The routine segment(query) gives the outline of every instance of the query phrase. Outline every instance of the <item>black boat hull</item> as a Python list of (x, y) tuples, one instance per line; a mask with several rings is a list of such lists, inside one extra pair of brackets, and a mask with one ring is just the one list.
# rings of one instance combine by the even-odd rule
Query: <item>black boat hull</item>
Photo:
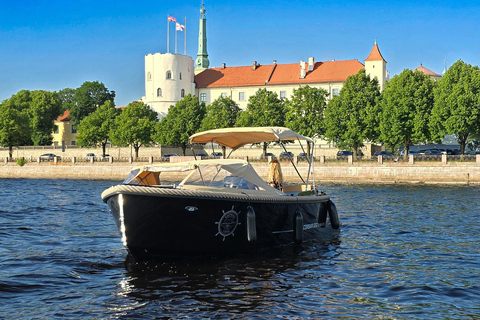
[(175, 195), (174, 191), (166, 194), (144, 194), (137, 192), (126, 192), (116, 191), (104, 199), (116, 221), (124, 244), (137, 261), (153, 260), (164, 256), (187, 255), (221, 255), (241, 253), (282, 245), (316, 239), (325, 232), (325, 219), (331, 202), (327, 196), (287, 197), (257, 199), (243, 195), (231, 197), (227, 195), (212, 196), (199, 193)]

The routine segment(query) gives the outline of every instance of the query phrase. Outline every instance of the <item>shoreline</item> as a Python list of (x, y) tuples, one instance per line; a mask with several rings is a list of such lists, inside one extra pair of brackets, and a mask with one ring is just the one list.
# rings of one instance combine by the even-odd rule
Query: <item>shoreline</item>
[[(402, 164), (398, 163), (386, 163), (382, 164), (374, 163), (356, 163), (321, 163), (315, 165), (315, 183), (340, 184), (410, 184), (415, 185), (422, 184), (429, 185), (433, 184), (442, 185), (480, 185), (480, 163), (449, 163), (445, 164), (429, 163)], [(131, 164), (127, 162), (123, 163), (117, 162), (111, 163), (103, 162), (69, 164), (48, 162), (49, 163), (28, 163), (23, 166), (12, 163), (0, 165), (0, 179), (68, 179), (91, 180), (114, 180), (123, 181), (133, 167), (149, 164), (144, 162)], [(285, 183), (296, 183), (301, 182), (292, 166), (283, 165), (282, 169)], [(262, 178), (266, 178), (268, 169), (267, 162), (251, 162), (252, 166)], [(165, 176), (164, 180), (177, 181), (182, 179), (177, 175)], [(304, 164), (298, 167), (302, 176), (306, 176), (308, 169)]]

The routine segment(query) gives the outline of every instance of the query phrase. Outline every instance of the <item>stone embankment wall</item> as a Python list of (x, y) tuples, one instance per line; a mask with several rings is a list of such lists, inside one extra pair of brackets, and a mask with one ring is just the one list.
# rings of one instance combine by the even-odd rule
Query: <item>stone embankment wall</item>
[[(480, 160), (477, 156), (477, 162), (417, 162), (413, 163), (403, 162), (389, 162), (385, 163), (377, 162), (318, 162), (315, 167), (315, 178), (317, 183), (382, 183), (393, 184), (397, 183), (414, 184), (480, 184)], [(22, 166), (12, 162), (0, 163), (0, 178), (29, 178), (52, 179), (94, 179), (123, 181), (133, 166), (148, 164), (148, 162), (139, 163), (113, 162), (84, 162), (80, 163), (52, 162), (32, 162)], [(285, 182), (300, 182), (298, 176), (295, 171), (288, 163), (284, 162), (282, 168)], [(260, 176), (266, 178), (268, 170), (267, 162), (252, 162), (253, 166)], [(306, 163), (299, 163), (299, 171), (305, 177), (308, 170)], [(180, 177), (172, 177), (173, 181), (178, 181)]]

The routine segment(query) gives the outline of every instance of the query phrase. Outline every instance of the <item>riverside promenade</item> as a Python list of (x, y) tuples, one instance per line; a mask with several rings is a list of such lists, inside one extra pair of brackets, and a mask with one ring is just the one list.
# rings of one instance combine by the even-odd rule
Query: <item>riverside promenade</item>
[[(364, 161), (354, 162), (351, 158), (346, 161), (326, 161), (322, 159), (315, 163), (315, 183), (366, 184), (451, 184), (480, 185), (480, 155), (476, 156), (476, 161), (448, 161), (447, 156), (442, 157), (442, 161), (413, 161), (412, 157), (409, 162), (397, 161), (385, 161), (381, 158), (376, 161)], [(28, 162), (23, 167), (14, 162), (5, 162), (0, 165), (0, 178), (58, 179), (90, 179), (122, 181), (134, 166), (146, 165), (154, 161), (140, 162), (117, 162), (113, 161), (101, 162), (52, 162)], [(288, 183), (300, 182), (297, 174), (288, 162), (282, 162), (282, 169), (284, 180)], [(268, 165), (266, 161), (251, 161), (252, 165), (260, 176), (266, 178), (268, 170)], [(306, 162), (299, 162), (298, 167), (301, 174), (306, 177), (308, 169)], [(179, 181), (183, 177), (177, 176), (170, 176), (171, 181)]]

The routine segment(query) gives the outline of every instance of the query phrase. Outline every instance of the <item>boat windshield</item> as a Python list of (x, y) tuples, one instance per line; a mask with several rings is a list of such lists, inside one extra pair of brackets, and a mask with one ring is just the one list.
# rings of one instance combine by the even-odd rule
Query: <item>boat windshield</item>
[(249, 181), (247, 177), (239, 176), (223, 168), (219, 164), (218, 166), (206, 165), (199, 165), (197, 169), (195, 170), (181, 182), (180, 186), (187, 185), (201, 186), (223, 188), (232, 188), (256, 190), (265, 190), (263, 186), (259, 186), (253, 182)]

